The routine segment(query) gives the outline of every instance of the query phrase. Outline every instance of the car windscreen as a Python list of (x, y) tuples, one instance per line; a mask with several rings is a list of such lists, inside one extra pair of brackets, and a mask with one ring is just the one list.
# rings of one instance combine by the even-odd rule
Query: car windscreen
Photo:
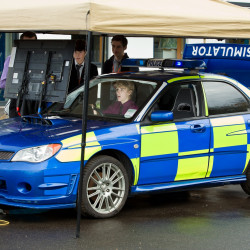
[[(157, 85), (156, 82), (141, 80), (105, 78), (101, 79), (97, 78), (90, 82), (88, 106), (88, 116), (118, 119), (124, 119), (124, 120), (132, 118), (147, 102), (149, 98), (153, 93)], [(80, 88), (69, 94), (64, 104), (53, 104), (47, 111), (47, 115), (54, 115), (82, 117), (83, 99), (83, 92), (84, 88), (80, 86)]]

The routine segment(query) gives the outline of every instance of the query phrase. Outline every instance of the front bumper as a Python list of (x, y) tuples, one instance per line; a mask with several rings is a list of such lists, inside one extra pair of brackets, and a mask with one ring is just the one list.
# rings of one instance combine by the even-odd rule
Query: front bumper
[(45, 209), (62, 208), (70, 208), (76, 206), (77, 190), (79, 175), (80, 163), (78, 162), (62, 163), (53, 158), (41, 163), (13, 162), (0, 162), (0, 204), (4, 205), (29, 208)]

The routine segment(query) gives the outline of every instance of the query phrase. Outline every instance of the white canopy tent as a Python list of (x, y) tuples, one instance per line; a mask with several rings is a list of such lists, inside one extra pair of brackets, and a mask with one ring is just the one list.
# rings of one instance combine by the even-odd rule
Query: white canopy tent
[[(16, 32), (31, 31), (49, 33), (74, 34), (84, 34), (87, 30), (88, 34), (88, 49), (90, 46), (93, 33), (106, 34), (123, 34), (127, 36), (151, 36), (184, 37), (221, 38), (250, 38), (250, 10), (217, 0), (118, 0), (42, 0), (38, 1), (30, 0), (21, 0), (4, 1), (2, 0), (0, 12), (0, 32)], [(77, 226), (76, 237), (79, 237), (80, 229), (82, 182), (84, 159), (84, 155), (86, 132), (89, 78), (91, 50), (88, 50), (87, 57), (87, 64), (85, 76), (83, 117), (82, 132), (82, 146), (79, 189), (79, 194), (77, 218)]]
[(180, 37), (246, 38), (250, 38), (250, 10), (227, 3), (220, 0), (134, 0), (45, 0), (41, 1), (27, 0), (13, 0), (11, 1), (5, 1), (1, 4), (0, 15), (0, 30), (3, 32), (20, 32), (30, 30), (38, 32), (46, 32), (80, 34), (87, 30), (93, 32), (108, 34), (120, 33), (129, 36), (157, 36)]

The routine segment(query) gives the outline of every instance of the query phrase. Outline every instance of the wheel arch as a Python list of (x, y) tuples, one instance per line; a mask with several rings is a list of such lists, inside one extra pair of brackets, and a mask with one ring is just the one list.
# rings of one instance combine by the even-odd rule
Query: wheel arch
[(134, 175), (135, 177), (133, 165), (130, 159), (127, 155), (122, 152), (118, 150), (115, 150), (108, 149), (100, 151), (93, 155), (87, 160), (89, 161), (94, 158), (98, 156), (105, 155), (110, 156), (116, 159), (122, 163), (126, 170), (128, 175), (129, 181), (129, 186), (133, 186), (132, 185), (134, 181)]
[(243, 174), (248, 175), (246, 174), (250, 173), (250, 159), (246, 165), (245, 170), (244, 168)]
[(243, 174), (247, 175), (246, 176), (246, 181), (240, 184), (243, 190), (246, 194), (250, 195), (250, 160), (247, 164), (246, 168), (244, 169)]

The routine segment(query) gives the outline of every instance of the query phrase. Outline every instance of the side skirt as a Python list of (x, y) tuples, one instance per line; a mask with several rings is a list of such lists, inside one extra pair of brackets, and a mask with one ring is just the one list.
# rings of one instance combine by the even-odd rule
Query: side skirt
[(246, 181), (246, 176), (244, 175), (236, 175), (238, 176), (222, 177), (210, 178), (193, 180), (183, 181), (179, 181), (168, 183), (155, 184), (147, 185), (132, 186), (131, 189), (131, 194), (135, 194), (151, 192), (170, 191), (174, 191), (189, 190), (197, 188), (201, 188), (212, 187), (221, 186), (231, 184), (238, 184)]

